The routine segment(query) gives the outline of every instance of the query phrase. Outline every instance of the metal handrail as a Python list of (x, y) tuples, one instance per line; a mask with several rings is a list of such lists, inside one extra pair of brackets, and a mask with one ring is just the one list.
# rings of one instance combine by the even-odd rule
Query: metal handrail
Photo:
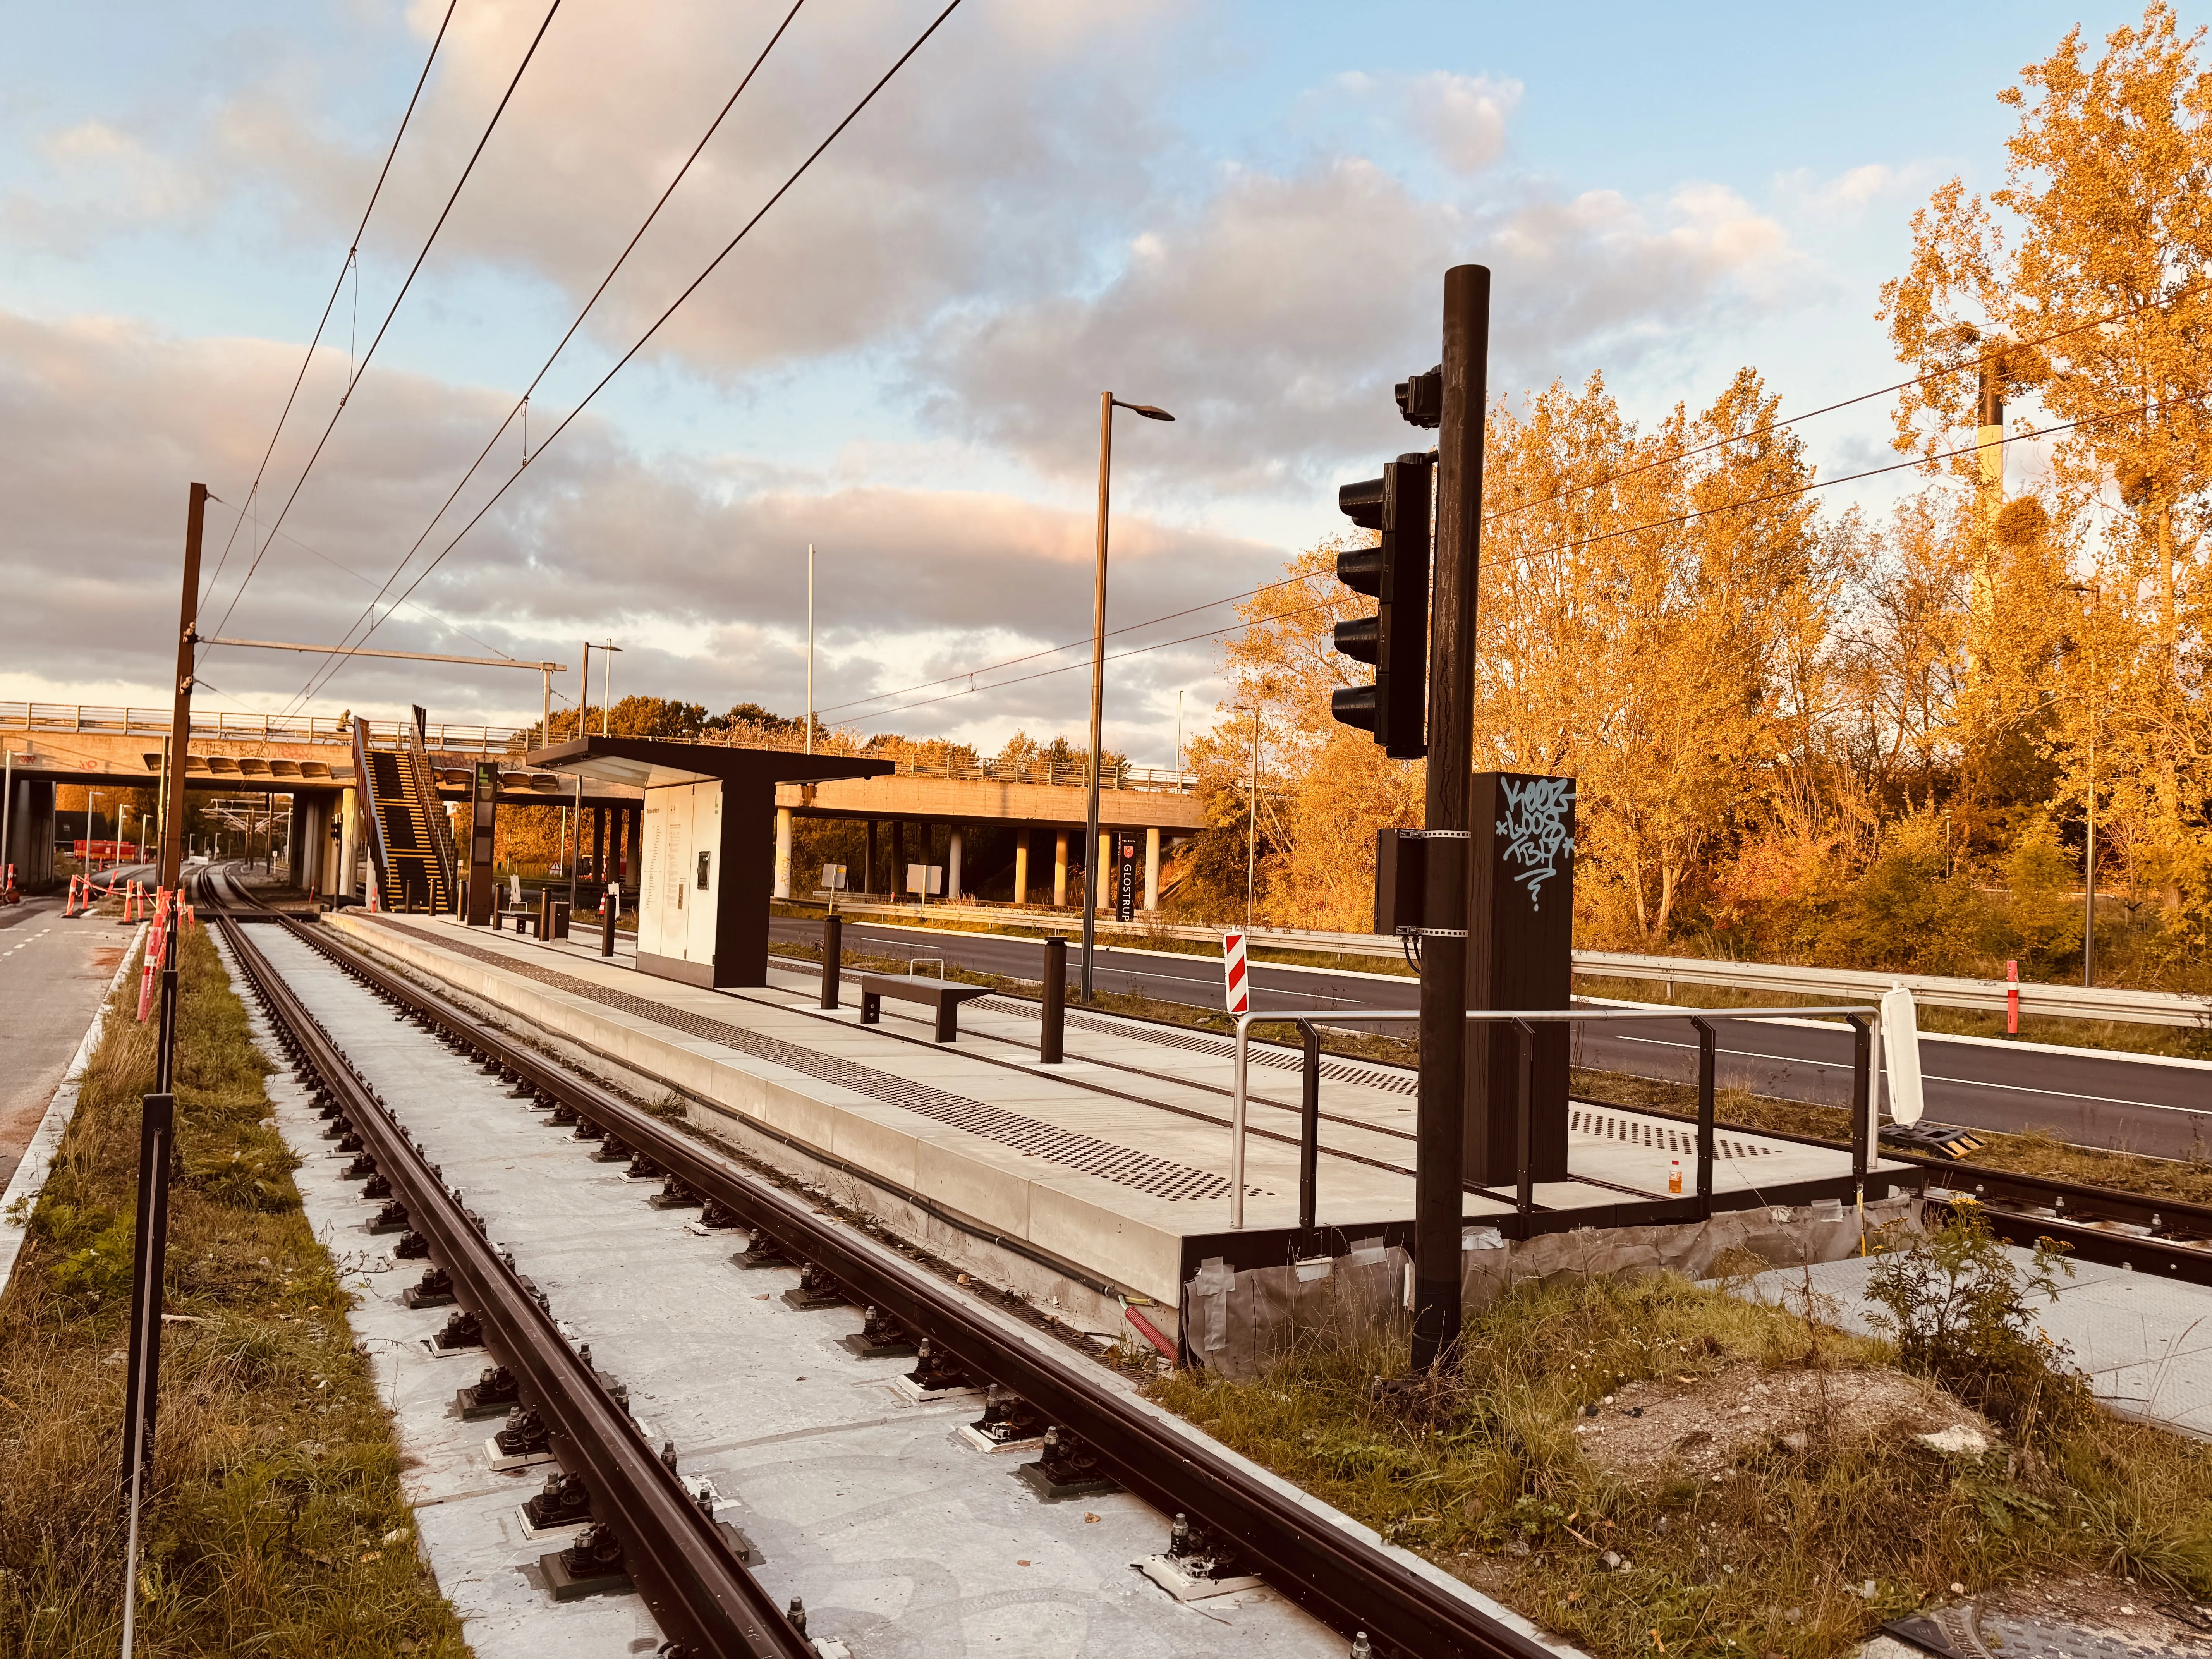
[[(1870, 1006), (1852, 1005), (1812, 1008), (1679, 1010), (1600, 1008), (1492, 1011), (1468, 1010), (1464, 1018), (1471, 1023), (1511, 1023), (1522, 1032), (1516, 1209), (1524, 1217), (1533, 1210), (1529, 1135), (1534, 1024), (1688, 1018), (1699, 1032), (1698, 1196), (1709, 1211), (1711, 1194), (1715, 1035), (1709, 1022), (1722, 1019), (1801, 1018), (1808, 1015), (1844, 1016), (1855, 1029), (1853, 1176), (1864, 1176), (1872, 1139), (1869, 1128), (1877, 1095), (1871, 1056), (1879, 1053), (1880, 1009)], [(1300, 1212), (1302, 1230), (1312, 1230), (1314, 1170), (1318, 1132), (1319, 1042), (1316, 1024), (1412, 1023), (1423, 1018), (1419, 1010), (1334, 1011), (1323, 1017), (1297, 1017), (1280, 1012), (1249, 1012), (1237, 1017), (1231, 1123), (1229, 1227), (1235, 1231), (1243, 1227), (1245, 1144), (1249, 1108), (1249, 1053), (1251, 1025), (1259, 1021), (1294, 1024), (1304, 1040)]]

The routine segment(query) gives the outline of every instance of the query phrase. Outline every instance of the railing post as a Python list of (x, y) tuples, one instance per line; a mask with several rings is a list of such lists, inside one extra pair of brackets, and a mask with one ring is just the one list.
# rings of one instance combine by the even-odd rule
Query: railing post
[(1319, 1030), (1310, 1020), (1297, 1021), (1304, 1048), (1302, 1074), (1298, 1223), (1302, 1234), (1310, 1234), (1316, 1226), (1321, 1047)]
[(1044, 963), (1042, 985), (1042, 1006), (1038, 1058), (1041, 1064), (1060, 1064), (1063, 1058), (1066, 970), (1066, 940), (1055, 935), (1044, 941)]
[(1696, 1186), (1701, 1218), (1710, 1218), (1712, 1212), (1715, 1125), (1716, 1033), (1711, 1024), (1702, 1017), (1693, 1017), (1691, 1021), (1698, 1036), (1698, 1115)]
[(1869, 1112), (1872, 1046), (1868, 1017), (1855, 1013), (1847, 1017), (1853, 1030), (1852, 1148), (1852, 1168), (1855, 1180), (1864, 1177), (1869, 1162)]
[(1527, 1021), (1516, 1020), (1513, 1023), (1517, 1035), (1516, 1207), (1523, 1219), (1530, 1216), (1534, 1209), (1531, 1143), (1531, 1124), (1535, 1038), (1534, 1026)]

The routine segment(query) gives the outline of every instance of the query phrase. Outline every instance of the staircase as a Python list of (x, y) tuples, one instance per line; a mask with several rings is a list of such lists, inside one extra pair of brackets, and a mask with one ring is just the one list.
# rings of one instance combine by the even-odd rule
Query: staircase
[(368, 748), (367, 721), (356, 720), (354, 736), (356, 776), (366, 781), (364, 805), (374, 879), (382, 907), (388, 910), (443, 913), (454, 904), (454, 853), (445, 810), (437, 794), (435, 773), (423, 748), (419, 719), (408, 746), (396, 750)]

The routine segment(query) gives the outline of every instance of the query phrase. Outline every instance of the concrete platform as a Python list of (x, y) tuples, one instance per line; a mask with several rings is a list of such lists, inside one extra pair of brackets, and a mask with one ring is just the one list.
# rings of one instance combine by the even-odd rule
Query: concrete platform
[[(2212, 1288), (2177, 1283), (2101, 1264), (2076, 1261), (2070, 1276), (2062, 1270), (2057, 1274), (2060, 1288), (2055, 1302), (2033, 1301), (2035, 1324), (2045, 1335), (2071, 1351), (2065, 1363), (2086, 1376), (2095, 1395), (2118, 1413), (2172, 1428), (2201, 1439), (2212, 1439)], [(1797, 1270), (1759, 1274), (1748, 1282), (1747, 1293), (1774, 1304), (1803, 1310), (1806, 1273), (1809, 1270), (1815, 1314), (1832, 1323), (1864, 1334), (1876, 1332), (1864, 1291), (1875, 1260), (1855, 1257)], [(2024, 1270), (2032, 1261), (2031, 1251), (2007, 1245), (2007, 1254)]]
[[(1037, 1005), (990, 996), (966, 1006), (957, 1045), (934, 1044), (927, 1011), (887, 1004), (882, 1025), (861, 1027), (857, 1006), (820, 1010), (818, 969), (778, 963), (767, 988), (715, 991), (650, 977), (596, 956), (596, 940), (541, 943), (438, 919), (346, 912), (327, 924), (395, 962), (443, 982), (550, 1039), (683, 1092), (696, 1121), (789, 1169), (866, 1191), (863, 1204), (955, 1257), (992, 1240), (1030, 1265), (1011, 1274), (1026, 1291), (1070, 1298), (1078, 1310), (1117, 1331), (1122, 1292), (1176, 1306), (1200, 1263), (1218, 1258), (1233, 1268), (1267, 1267), (1376, 1237), (1402, 1243), (1413, 1217), (1413, 1077), (1403, 1070), (1332, 1056), (1324, 1060), (1316, 1237), (1297, 1236), (1297, 1052), (1255, 1044), (1245, 1228), (1228, 1230), (1229, 1104), (1234, 1050), (1225, 1037), (1085, 1012), (1067, 1016), (1066, 1064), (1036, 1064)], [(1538, 1187), (1539, 1229), (1689, 1219), (1695, 1215), (1693, 1146), (1683, 1129), (1606, 1108), (1577, 1105), (1571, 1130), (1570, 1181)], [(1716, 1200), (1722, 1206), (1800, 1205), (1850, 1194), (1847, 1154), (1759, 1137), (1728, 1135), (1715, 1164)], [(1515, 1225), (1510, 1194), (1469, 1192), (1465, 1217), (1471, 1224)], [(1909, 1166), (1883, 1164), (1872, 1188), (1917, 1182)], [(1668, 1178), (1679, 1161), (1685, 1194), (1672, 1198)]]

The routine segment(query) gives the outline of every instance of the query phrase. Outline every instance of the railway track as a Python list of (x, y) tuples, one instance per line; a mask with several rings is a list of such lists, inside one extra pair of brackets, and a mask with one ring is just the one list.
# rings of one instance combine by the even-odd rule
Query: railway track
[[(676, 1654), (806, 1656), (818, 1650), (741, 1560), (738, 1549), (652, 1448), (623, 1406), (409, 1132), (405, 1108), (386, 1105), (254, 942), (254, 934), (277, 927), (485, 1073), (511, 1085), (515, 1110), (574, 1122), (662, 1175), (669, 1192), (705, 1206), (703, 1218), (746, 1229), (755, 1255), (801, 1267), (801, 1289), (869, 1309), (865, 1340), (921, 1348), (917, 1386), (991, 1388), (986, 1418), (1042, 1431), (1043, 1450), (1024, 1474), (1042, 1495), (1120, 1487), (1158, 1510), (1167, 1568), (1195, 1598), (1214, 1583), (1260, 1582), (1354, 1644), (1351, 1651), (1405, 1659), (1547, 1659), (1550, 1650), (1487, 1612), (1443, 1576), (1235, 1457), (1121, 1386), (1096, 1359), (1017, 1323), (883, 1241), (763, 1179), (743, 1164), (306, 921), (266, 912), (219, 872), (203, 881), (205, 904), (301, 1072), (359, 1139), (362, 1155), (348, 1171), (382, 1180), (491, 1354), (503, 1363), (562, 1468), (589, 1490), (594, 1548), (628, 1571)], [(733, 1352), (732, 1387), (743, 1387), (745, 1355)]]

